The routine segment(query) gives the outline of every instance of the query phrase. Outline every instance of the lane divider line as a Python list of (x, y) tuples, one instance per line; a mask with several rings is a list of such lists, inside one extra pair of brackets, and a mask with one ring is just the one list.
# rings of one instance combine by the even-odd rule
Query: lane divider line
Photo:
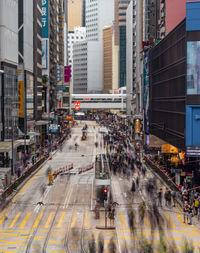
[(20, 229), (24, 228), (24, 227), (28, 220), (31, 215), (31, 212), (28, 212), (26, 216), (22, 222), (19, 227)]
[(17, 221), (21, 214), (21, 212), (18, 212), (14, 219), (13, 220), (8, 228), (10, 229), (13, 228), (13, 227)]

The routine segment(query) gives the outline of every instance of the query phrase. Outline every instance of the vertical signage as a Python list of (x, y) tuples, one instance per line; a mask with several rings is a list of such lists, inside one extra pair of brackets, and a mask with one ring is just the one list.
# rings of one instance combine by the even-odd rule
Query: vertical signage
[(65, 66), (64, 69), (64, 82), (66, 83), (70, 82), (71, 76), (71, 66)]
[(49, 0), (42, 0), (42, 38), (48, 38), (49, 36)]
[(42, 19), (42, 52), (42, 68), (48, 69), (48, 48), (49, 28), (49, 0), (42, 0)]
[(18, 93), (19, 109), (18, 107), (19, 111), (19, 117), (24, 117), (24, 69), (23, 64), (19, 64), (18, 67)]

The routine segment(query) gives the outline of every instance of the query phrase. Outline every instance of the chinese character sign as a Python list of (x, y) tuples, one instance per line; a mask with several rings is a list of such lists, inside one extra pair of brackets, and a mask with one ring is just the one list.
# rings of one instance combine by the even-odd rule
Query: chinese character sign
[(71, 74), (71, 66), (65, 66), (64, 69), (64, 82), (66, 83), (70, 82)]
[(42, 0), (42, 23), (41, 21), (42, 25), (42, 38), (48, 38), (49, 34), (49, 0)]
[(24, 68), (23, 64), (19, 64), (18, 67), (18, 97), (19, 109), (18, 107), (19, 111), (19, 117), (24, 117)]

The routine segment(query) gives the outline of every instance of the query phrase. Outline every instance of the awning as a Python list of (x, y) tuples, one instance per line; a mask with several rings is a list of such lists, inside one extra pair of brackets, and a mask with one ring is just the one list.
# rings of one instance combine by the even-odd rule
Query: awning
[(46, 125), (49, 124), (49, 121), (45, 120), (38, 120), (40, 121), (36, 121), (36, 126)]
[[(3, 141), (5, 142), (0, 142), (0, 153), (7, 152), (12, 152), (12, 142), (10, 141)], [(18, 140), (14, 141), (14, 149), (15, 149), (20, 146), (23, 146), (24, 144), (24, 140)], [(30, 140), (27, 139), (26, 141), (26, 145), (29, 145), (30, 144)]]
[(36, 132), (30, 132), (26, 135), (32, 136), (30, 135), (40, 136), (40, 133)]

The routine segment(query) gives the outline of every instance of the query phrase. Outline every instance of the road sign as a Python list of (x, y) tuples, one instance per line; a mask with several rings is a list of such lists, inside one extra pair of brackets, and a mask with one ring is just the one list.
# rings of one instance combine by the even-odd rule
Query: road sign
[(81, 102), (77, 101), (73, 104), (75, 105), (75, 110), (80, 110), (80, 103)]

